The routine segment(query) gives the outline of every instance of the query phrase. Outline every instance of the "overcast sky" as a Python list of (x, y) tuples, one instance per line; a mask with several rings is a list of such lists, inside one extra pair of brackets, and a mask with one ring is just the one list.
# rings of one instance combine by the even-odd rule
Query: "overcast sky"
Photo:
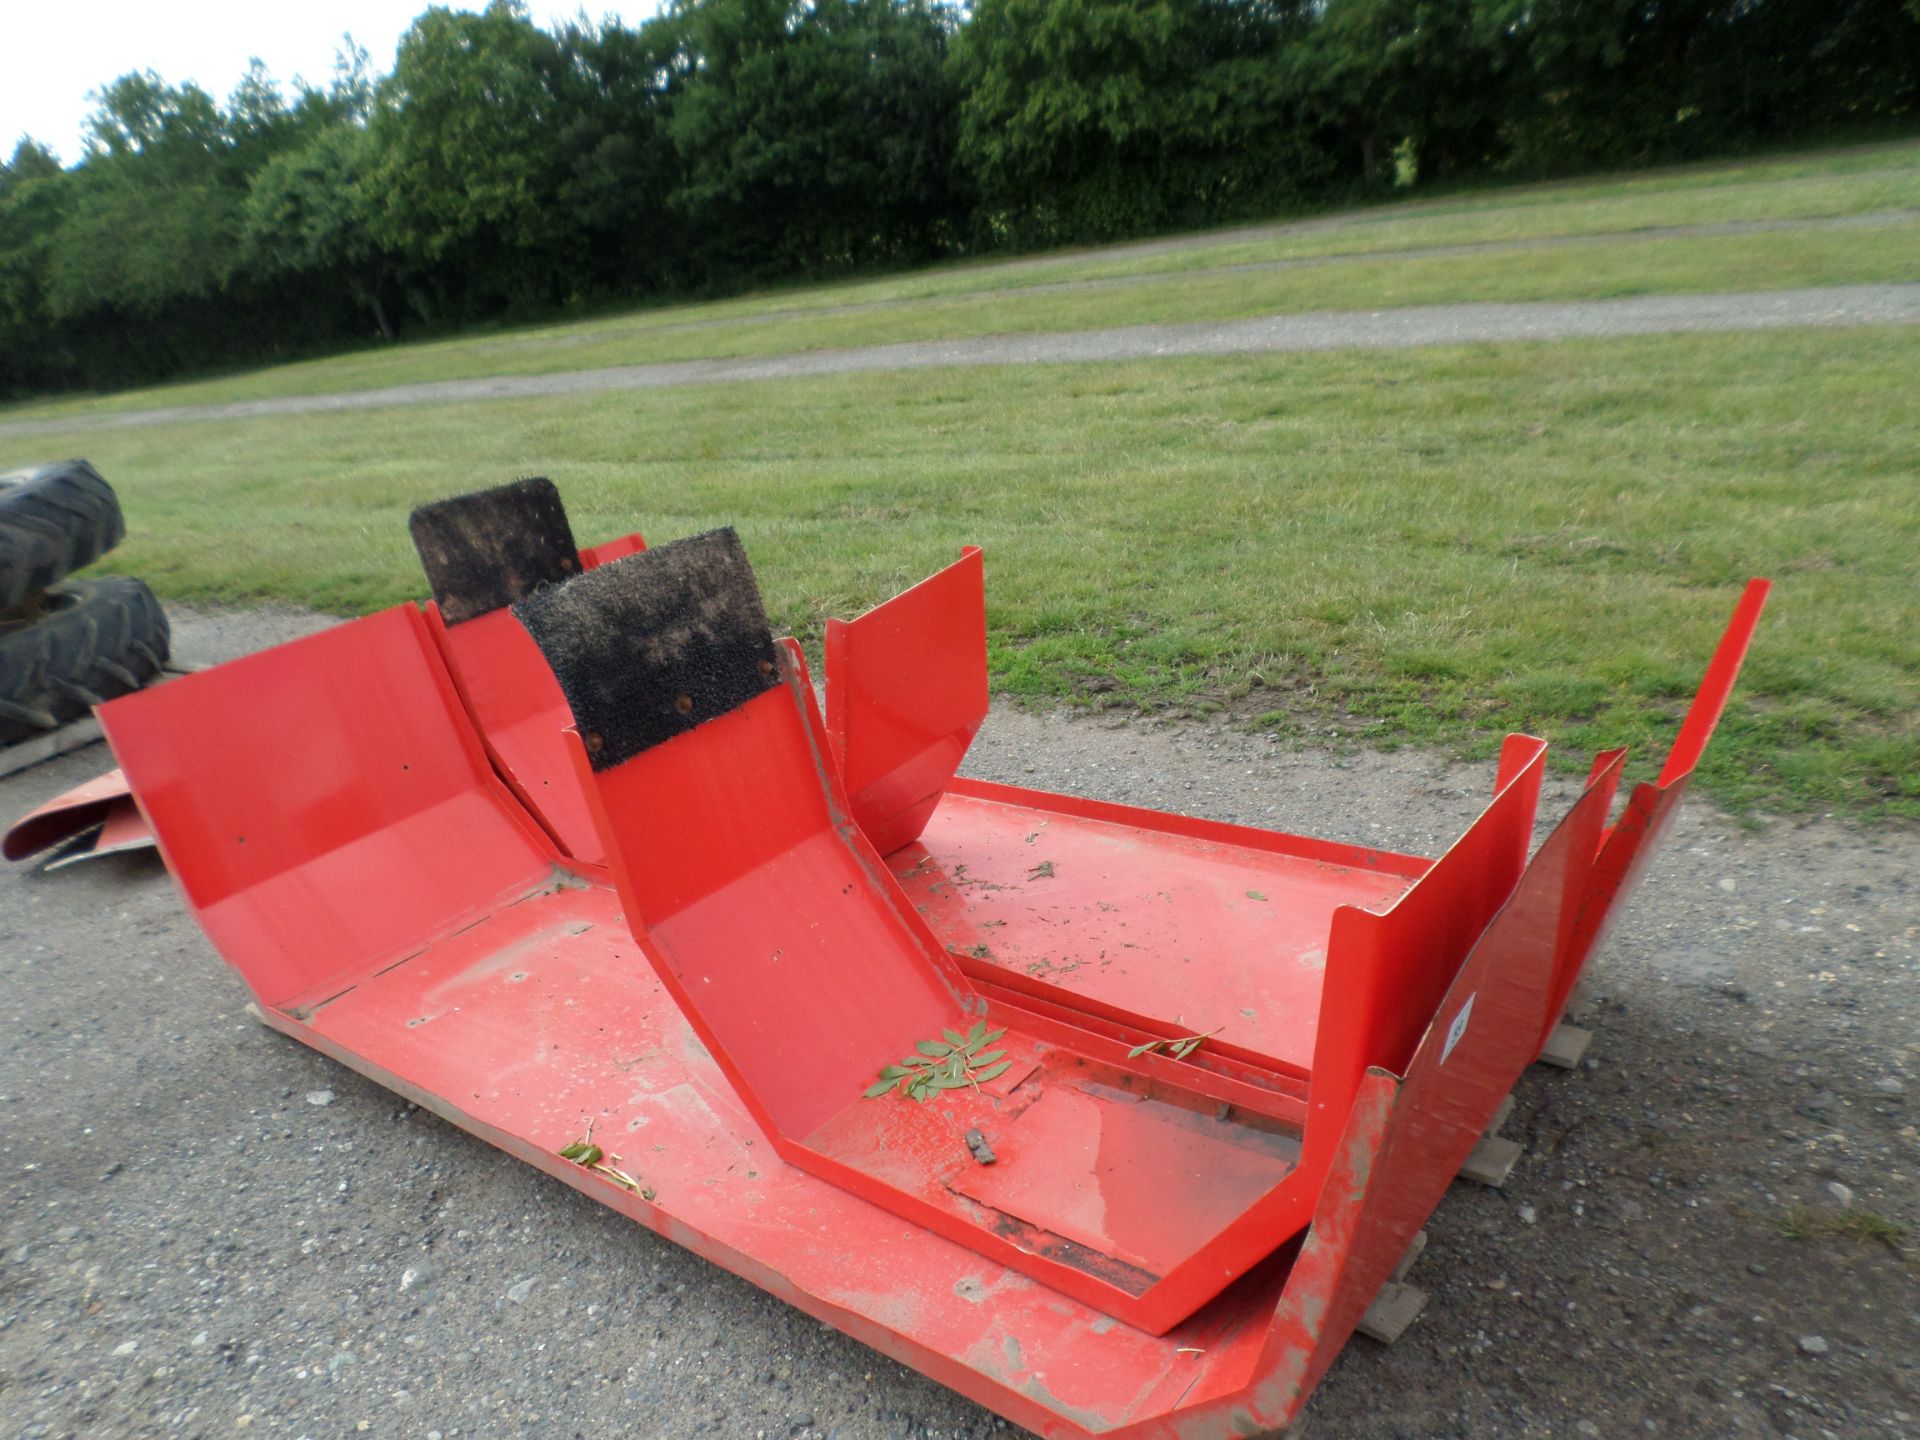
[[(147, 0), (0, 0), (6, 40), (0, 44), (0, 157), (10, 153), (21, 135), (30, 134), (70, 163), (82, 154), (81, 133), (92, 106), (87, 93), (132, 70), (153, 69), (172, 85), (192, 80), (224, 104), (251, 57), (258, 57), (283, 85), (297, 75), (324, 86), (345, 32), (368, 50), (379, 73), (390, 69), (396, 43), (415, 15), (426, 9), (429, 0), (189, 0), (173, 5)], [(655, 0), (574, 0), (570, 3), (532, 0), (532, 14), (544, 26), (584, 10), (596, 19), (608, 12), (633, 23), (655, 12)], [(478, 10), (485, 0), (455, 0), (451, 8)]]

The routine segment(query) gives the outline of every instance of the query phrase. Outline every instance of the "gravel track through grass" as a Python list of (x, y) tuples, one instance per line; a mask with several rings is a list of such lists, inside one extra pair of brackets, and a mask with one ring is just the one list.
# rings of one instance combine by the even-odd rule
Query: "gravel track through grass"
[[(1260, 274), (1384, 260), (1424, 260), (1672, 239), (1744, 236), (1805, 231), (1848, 231), (1881, 229), (1920, 222), (1920, 210), (1902, 209), (1858, 215), (1809, 219), (1741, 221), (1651, 227), (1625, 232), (1599, 232), (1412, 247), (1385, 252), (1363, 249), (1322, 255), (1242, 262), (1207, 267), (1207, 275)], [(988, 299), (1132, 289), (1189, 281), (1194, 271), (1166, 270), (1055, 281), (974, 291), (969, 298)], [(808, 308), (808, 315), (822, 317), (881, 312), (923, 304), (921, 297), (896, 298)], [(718, 317), (656, 327), (653, 334), (694, 333), (762, 323), (762, 315)], [(587, 337), (554, 336), (539, 342), (548, 345), (582, 344)]]
[[(672, 362), (535, 375), (436, 381), (371, 390), (95, 414), (79, 419), (91, 429), (143, 428), (181, 423), (698, 385), (904, 369), (1124, 361), (1168, 357), (1441, 346), (1475, 343), (1920, 322), (1920, 284), (1813, 287), (1799, 290), (1707, 295), (1652, 296), (1580, 302), (1468, 303), (1363, 312), (1324, 312), (1183, 325), (1143, 325), (1096, 330), (926, 341), (733, 359)], [(0, 423), (0, 438), (72, 431), (76, 416)]]

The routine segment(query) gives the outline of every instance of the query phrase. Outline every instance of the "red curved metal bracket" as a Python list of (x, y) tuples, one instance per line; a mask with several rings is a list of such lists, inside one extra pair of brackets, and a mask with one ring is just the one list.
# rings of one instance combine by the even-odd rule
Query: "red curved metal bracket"
[[(114, 819), (120, 820), (118, 841), (139, 843), (126, 817), (128, 811), (139, 820), (123, 770), (116, 768), (65, 792), (23, 816), (10, 827), (0, 845), (0, 853), (8, 860), (20, 860), (74, 839)], [(116, 848), (129, 848), (124, 842)]]

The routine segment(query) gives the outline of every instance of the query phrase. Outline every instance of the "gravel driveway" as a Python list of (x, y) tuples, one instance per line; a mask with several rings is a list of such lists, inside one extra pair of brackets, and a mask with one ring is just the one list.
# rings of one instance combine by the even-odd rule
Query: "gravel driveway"
[(1450, 304), (1369, 311), (1329, 311), (1214, 322), (1144, 325), (1097, 330), (926, 341), (761, 356), (612, 367), (558, 373), (424, 382), (380, 389), (0, 422), (0, 439), (59, 431), (140, 428), (177, 423), (619, 391), (921, 368), (1127, 361), (1170, 357), (1383, 348), (1413, 348), (1472, 343), (1806, 327), (1920, 323), (1920, 284), (1873, 284), (1718, 294), (1646, 296), (1613, 300)]
[[(0, 1436), (592, 1436), (954, 1440), (1012, 1433), (994, 1418), (247, 1018), (243, 987), (217, 960), (154, 861), (124, 856), (46, 876), (7, 866), (0, 885)], [(1427, 1312), (1394, 1348), (1354, 1340), (1308, 1412), (1314, 1436), (1887, 1436), (1920, 1434), (1920, 1287), (1914, 1249), (1879, 1222), (1920, 1223), (1920, 883), (1912, 828), (1863, 830), (1834, 821), (1734, 823), (1697, 800), (1682, 815), (1594, 974), (1583, 1016), (1597, 1034), (1587, 1069), (1529, 1074), (1506, 1132), (1528, 1148), (1504, 1191), (1457, 1185), (1429, 1228), (1433, 1242), (1411, 1278), (1434, 1294)], [(1492, 771), (1427, 752), (1296, 748), (1209, 725), (1149, 723), (996, 710), (967, 766), (974, 775), (1432, 853), (1481, 805)], [(318, 622), (293, 611), (177, 616), (178, 652), (211, 659), (287, 637)], [(7, 819), (106, 766), (99, 747), (0, 782), (0, 818)], [(1557, 815), (1573, 788), (1556, 776), (1545, 811)]]

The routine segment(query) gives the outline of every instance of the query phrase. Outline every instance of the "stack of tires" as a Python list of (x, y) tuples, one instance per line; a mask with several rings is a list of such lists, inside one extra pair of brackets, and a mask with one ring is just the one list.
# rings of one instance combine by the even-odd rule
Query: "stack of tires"
[(25, 740), (85, 716), (93, 705), (139, 688), (157, 678), (169, 653), (169, 626), (157, 601), (144, 582), (123, 577), (68, 578), (119, 544), (125, 526), (114, 490), (86, 460), (73, 460), (0, 475), (0, 748)]

